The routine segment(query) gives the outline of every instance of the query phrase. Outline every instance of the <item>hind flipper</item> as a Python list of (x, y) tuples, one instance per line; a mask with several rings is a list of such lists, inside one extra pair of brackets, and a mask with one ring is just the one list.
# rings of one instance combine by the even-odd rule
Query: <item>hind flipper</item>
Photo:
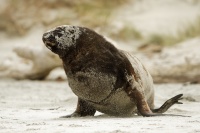
[(152, 109), (152, 112), (157, 113), (163, 113), (167, 111), (172, 105), (177, 104), (182, 104), (182, 103), (178, 101), (181, 100), (183, 95), (184, 94), (178, 94), (180, 95), (177, 95), (166, 101), (160, 108), (156, 109)]

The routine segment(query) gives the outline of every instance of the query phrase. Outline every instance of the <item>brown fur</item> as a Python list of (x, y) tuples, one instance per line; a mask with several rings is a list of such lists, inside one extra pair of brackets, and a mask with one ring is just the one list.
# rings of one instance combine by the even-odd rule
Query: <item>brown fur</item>
[[(72, 114), (64, 117), (69, 117), (93, 115), (95, 114), (96, 110), (110, 115), (121, 116), (133, 115), (135, 112), (144, 116), (151, 116), (162, 115), (153, 113), (152, 111), (162, 113), (174, 104), (179, 102), (178, 101), (182, 95), (176, 97), (165, 105), (160, 108), (162, 109), (153, 110), (154, 106), (154, 94), (153, 81), (150, 75), (146, 69), (142, 64), (136, 57), (132, 57), (126, 53), (119, 50), (115, 47), (109, 42), (105, 40), (102, 36), (91, 30), (87, 28), (82, 27), (70, 26), (63, 26), (48, 32), (43, 35), (43, 40), (46, 46), (49, 48), (55, 53), (59, 55), (63, 62), (64, 69), (68, 78), (69, 85), (73, 91), (79, 98), (76, 111)], [(67, 34), (75, 36), (73, 33), (75, 31), (81, 34), (76, 34), (77, 39), (71, 41), (75, 44), (62, 44), (58, 41), (56, 41), (56, 36), (58, 39), (58, 35), (62, 37)], [(66, 31), (66, 34), (62, 32), (62, 35), (60, 31)], [(73, 28), (76, 29), (71, 32)]]

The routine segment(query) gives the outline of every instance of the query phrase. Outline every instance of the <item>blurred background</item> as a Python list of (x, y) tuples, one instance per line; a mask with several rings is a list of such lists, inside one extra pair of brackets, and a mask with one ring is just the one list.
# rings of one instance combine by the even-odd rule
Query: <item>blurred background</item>
[(119, 48), (127, 51), (139, 57), (147, 67), (157, 83), (168, 82), (200, 82), (200, 51), (200, 1), (198, 0), (133, 0), (113, 0), (115, 1), (100, 0), (96, 1), (92, 0), (78, 0), (74, 1), (68, 0), (42, 0), (38, 1), (32, 0), (0, 0), (0, 78), (3, 79), (43, 79), (62, 80), (66, 78), (61, 67), (61, 63), (57, 56), (48, 51), (43, 45), (41, 38), (44, 32), (59, 25), (77, 25), (91, 28), (104, 36)]

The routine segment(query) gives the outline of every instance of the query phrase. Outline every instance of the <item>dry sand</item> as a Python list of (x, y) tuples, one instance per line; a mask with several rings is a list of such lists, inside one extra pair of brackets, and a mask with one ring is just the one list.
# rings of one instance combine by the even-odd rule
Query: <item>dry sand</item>
[(156, 106), (160, 106), (164, 101), (173, 96), (180, 93), (184, 94), (183, 104), (174, 106), (166, 113), (174, 114), (178, 114), (192, 117), (165, 116), (161, 117), (145, 117), (137, 116), (129, 118), (113, 117), (98, 113), (93, 117), (76, 118), (62, 119), (58, 117), (69, 114), (73, 112), (76, 106), (77, 98), (71, 91), (66, 82), (44, 81), (30, 81), (26, 80), (22, 81), (6, 80), (0, 80), (0, 133), (12, 133), (35, 132), (39, 133), (52, 132), (63, 133), (61, 132), (74, 133), (120, 133), (147, 132), (158, 133), (162, 132), (191, 133), (200, 132), (200, 112), (199, 114), (200, 106), (200, 85), (166, 84), (155, 85), (156, 95)]

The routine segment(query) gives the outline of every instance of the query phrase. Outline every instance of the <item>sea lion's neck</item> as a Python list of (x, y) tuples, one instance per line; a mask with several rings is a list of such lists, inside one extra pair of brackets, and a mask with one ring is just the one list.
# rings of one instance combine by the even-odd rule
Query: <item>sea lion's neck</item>
[(78, 53), (76, 49), (72, 48), (74, 49), (71, 49), (67, 52), (65, 53), (68, 53), (63, 56), (60, 56), (60, 57), (63, 62), (63, 66), (65, 70), (65, 72), (68, 72), (71, 68), (71, 67), (73, 60), (76, 60), (76, 57)]

